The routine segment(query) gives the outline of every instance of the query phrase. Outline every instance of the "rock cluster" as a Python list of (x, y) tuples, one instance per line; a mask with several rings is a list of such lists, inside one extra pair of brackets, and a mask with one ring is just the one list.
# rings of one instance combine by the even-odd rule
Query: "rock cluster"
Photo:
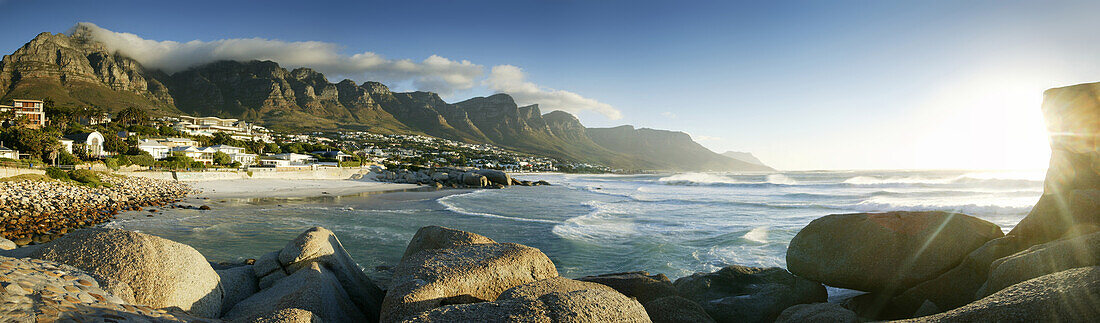
[(512, 185), (529, 186), (550, 185), (544, 181), (525, 181), (512, 178), (506, 173), (502, 171), (489, 169), (480, 169), (466, 170), (455, 168), (436, 168), (434, 169), (423, 169), (416, 171), (399, 170), (395, 171), (385, 171), (375, 176), (376, 180), (389, 182), (428, 185), (432, 185), (438, 188), (501, 188)]
[(383, 293), (365, 274), (353, 260), (333, 233), (321, 227), (315, 227), (306, 231), (290, 242), (281, 250), (266, 254), (255, 261), (253, 265), (244, 265), (252, 271), (251, 283), (239, 284), (245, 291), (226, 291), (242, 296), (257, 287), (258, 291), (236, 303), (224, 305), (226, 319), (254, 319), (258, 317), (273, 315), (282, 310), (297, 309), (307, 311), (329, 321), (376, 321), (379, 311)]
[(93, 188), (60, 181), (22, 181), (0, 182), (0, 238), (5, 238), (20, 246), (35, 243), (43, 243), (57, 238), (71, 230), (91, 226), (108, 221), (119, 212), (130, 210), (140, 210), (144, 207), (170, 205), (193, 191), (191, 188), (181, 183), (145, 178), (116, 176), (102, 176), (102, 181), (112, 186)]

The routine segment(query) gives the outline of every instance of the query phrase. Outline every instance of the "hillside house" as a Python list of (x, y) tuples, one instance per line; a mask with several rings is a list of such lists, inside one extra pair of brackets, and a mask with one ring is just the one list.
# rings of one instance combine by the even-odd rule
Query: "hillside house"
[(280, 159), (289, 161), (290, 165), (306, 165), (311, 164), (317, 162), (317, 158), (310, 155), (291, 153), (283, 153), (271, 156), (275, 159)]
[(29, 119), (31, 128), (40, 128), (46, 125), (46, 117), (44, 111), (44, 101), (32, 100), (14, 99), (12, 106), (0, 105), (0, 112), (14, 112), (15, 119), (24, 118)]
[(194, 140), (186, 138), (165, 138), (166, 139), (157, 140), (170, 148), (190, 146), (198, 146), (198, 142)]
[(314, 151), (310, 154), (318, 155), (324, 158), (329, 159), (335, 160), (339, 162), (344, 162), (355, 157), (342, 151)]
[(233, 161), (239, 163), (243, 165), (251, 165), (256, 163), (257, 154), (250, 154), (246, 153), (244, 148), (231, 146), (227, 145), (217, 145), (208, 147), (213, 150), (227, 154)]
[(150, 154), (153, 158), (158, 160), (162, 160), (168, 157), (170, 152), (171, 148), (161, 142), (157, 140), (151, 139), (142, 139), (138, 144), (137, 148)]
[(190, 158), (195, 161), (200, 162), (206, 165), (213, 165), (213, 155), (216, 151), (208, 147), (201, 148), (193, 146), (180, 146), (171, 148), (171, 154), (182, 155)]

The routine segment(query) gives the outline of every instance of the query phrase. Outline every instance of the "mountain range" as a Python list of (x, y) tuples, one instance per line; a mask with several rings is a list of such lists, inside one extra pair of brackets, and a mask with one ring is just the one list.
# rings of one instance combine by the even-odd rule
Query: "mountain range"
[(272, 61), (218, 61), (169, 74), (159, 70), (147, 69), (134, 59), (108, 51), (103, 44), (93, 40), (89, 31), (78, 27), (70, 35), (42, 33), (0, 61), (0, 103), (18, 98), (49, 99), (59, 106), (80, 107), (91, 106), (113, 113), (128, 107), (143, 108), (152, 116), (196, 115), (243, 119), (282, 131), (325, 130), (356, 130), (380, 133), (422, 134), (471, 143), (488, 143), (528, 153), (631, 170), (712, 171), (744, 171), (773, 170), (766, 166), (719, 155), (694, 142), (686, 133), (624, 126), (609, 128), (586, 128), (575, 116), (563, 111), (542, 112), (537, 104), (520, 106), (506, 93), (449, 103), (433, 92), (394, 92), (381, 83), (344, 80), (332, 84), (323, 74), (308, 68), (286, 69)]
[(753, 164), (765, 166), (767, 165), (765, 164), (750, 152), (727, 151), (721, 154), (722, 155), (731, 158), (746, 162)]

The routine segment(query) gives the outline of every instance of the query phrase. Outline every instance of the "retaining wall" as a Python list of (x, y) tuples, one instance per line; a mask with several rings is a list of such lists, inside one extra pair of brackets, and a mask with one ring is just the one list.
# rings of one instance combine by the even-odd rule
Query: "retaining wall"
[(0, 167), (0, 178), (20, 175), (25, 174), (45, 174), (44, 170), (39, 169), (21, 168), (4, 167)]
[(249, 172), (239, 171), (184, 172), (119, 172), (123, 175), (186, 182), (251, 179), (337, 179), (341, 180), (351, 178), (357, 174), (368, 174), (370, 169), (362, 168), (333, 168), (331, 169), (323, 169), (296, 171), (279, 171), (253, 170), (250, 177)]

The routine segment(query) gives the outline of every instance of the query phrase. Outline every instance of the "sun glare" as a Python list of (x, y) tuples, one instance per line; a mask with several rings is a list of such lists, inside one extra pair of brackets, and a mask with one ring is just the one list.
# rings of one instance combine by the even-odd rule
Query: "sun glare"
[(931, 129), (920, 134), (916, 141), (920, 151), (937, 151), (941, 153), (925, 155), (920, 163), (934, 167), (957, 167), (952, 164), (972, 169), (1040, 169), (1046, 167), (1050, 153), (1046, 130), (1041, 111), (1042, 93), (1048, 86), (1015, 78), (973, 80), (946, 90), (924, 107), (928, 112), (920, 122), (925, 122)]

